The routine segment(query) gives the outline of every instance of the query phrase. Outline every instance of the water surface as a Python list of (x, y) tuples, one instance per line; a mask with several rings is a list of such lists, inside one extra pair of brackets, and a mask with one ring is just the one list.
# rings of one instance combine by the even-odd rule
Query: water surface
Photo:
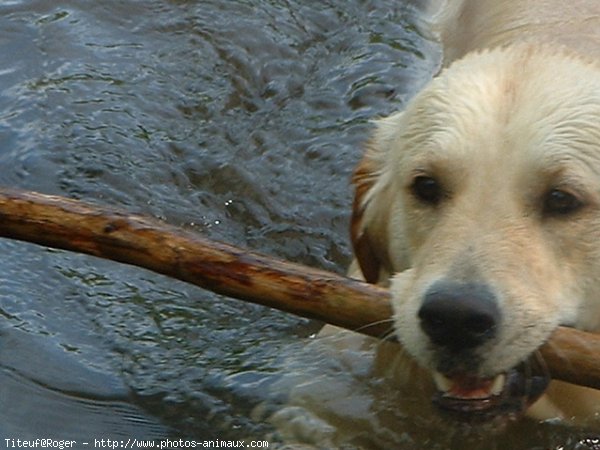
[[(347, 230), (351, 199), (349, 180), (373, 118), (399, 109), (437, 66), (437, 46), (416, 29), (418, 11), (398, 0), (303, 1), (299, 0), (126, 0), (13, 0), (0, 3), (0, 184), (85, 200), (159, 218), (214, 238), (301, 263), (343, 273), (351, 257)], [(370, 376), (373, 349), (355, 350), (338, 361), (319, 346), (328, 342), (309, 338), (319, 326), (309, 321), (222, 297), (143, 270), (83, 256), (2, 239), (0, 269), (0, 438), (52, 437), (58, 439), (183, 437), (197, 439), (269, 438), (274, 445), (279, 435), (270, 417), (287, 404), (292, 391), (318, 399), (319, 407), (344, 416), (328, 422), (330, 413), (291, 409), (314, 425), (309, 441), (346, 448), (469, 448), (576, 448), (588, 432), (565, 430), (551, 424), (518, 426), (494, 437), (479, 432), (470, 436), (426, 433), (431, 424), (423, 417), (415, 422), (401, 414), (380, 416), (408, 399), (394, 394), (381, 403), (381, 391), (394, 388)], [(371, 432), (336, 437), (336, 421), (350, 419)]]

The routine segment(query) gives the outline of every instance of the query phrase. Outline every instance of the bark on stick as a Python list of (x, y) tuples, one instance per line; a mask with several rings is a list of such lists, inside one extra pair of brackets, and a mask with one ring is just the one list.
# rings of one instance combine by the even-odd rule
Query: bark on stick
[[(376, 337), (383, 337), (390, 331), (392, 311), (387, 290), (332, 273), (280, 260), (203, 238), (195, 233), (171, 226), (157, 220), (128, 214), (115, 209), (99, 207), (60, 197), (13, 190), (0, 190), (0, 236), (91, 255), (137, 266), (202, 287), (217, 293), (326, 322)], [(559, 327), (548, 341), (540, 350), (553, 378), (600, 389), (600, 335)]]

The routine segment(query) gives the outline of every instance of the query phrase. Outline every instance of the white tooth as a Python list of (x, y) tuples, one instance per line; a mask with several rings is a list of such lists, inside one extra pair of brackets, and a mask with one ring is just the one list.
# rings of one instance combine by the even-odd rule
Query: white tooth
[(434, 373), (433, 371), (433, 377), (435, 384), (439, 391), (446, 392), (450, 391), (453, 385), (452, 381), (439, 372), (435, 371)]
[(499, 374), (494, 380), (490, 391), (492, 395), (500, 395), (502, 392), (504, 388), (506, 380), (506, 375), (504, 374)]

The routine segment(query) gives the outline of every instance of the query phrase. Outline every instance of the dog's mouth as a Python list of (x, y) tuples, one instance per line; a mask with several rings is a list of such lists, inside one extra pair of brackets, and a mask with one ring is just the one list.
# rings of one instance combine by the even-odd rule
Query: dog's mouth
[(433, 400), (435, 405), (444, 412), (459, 420), (470, 422), (484, 422), (501, 417), (509, 419), (520, 415), (544, 393), (550, 381), (548, 375), (532, 373), (530, 365), (524, 363), (517, 368), (490, 378), (482, 378), (465, 374), (444, 375), (438, 372), (434, 372), (433, 377), (437, 390)]

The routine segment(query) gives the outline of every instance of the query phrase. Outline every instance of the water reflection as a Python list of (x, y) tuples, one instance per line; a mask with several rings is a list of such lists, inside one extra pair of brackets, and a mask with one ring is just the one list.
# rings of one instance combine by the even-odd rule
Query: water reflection
[[(228, 1), (140, 0), (91, 2), (83, 0), (14, 0), (0, 3), (0, 184), (122, 207), (193, 229), (208, 236), (314, 266), (343, 272), (350, 254), (346, 228), (351, 194), (348, 183), (372, 118), (396, 110), (430, 74), (437, 62), (435, 46), (416, 31), (414, 10), (398, 0), (326, 2), (243, 0)], [(375, 424), (379, 434), (373, 440), (342, 438), (346, 445), (402, 445), (435, 448), (425, 433), (426, 426), (403, 422), (405, 415), (378, 417), (394, 405), (378, 400), (377, 389), (384, 382), (368, 376), (374, 350), (362, 349), (344, 371), (334, 358), (321, 358), (305, 338), (317, 329), (312, 322), (223, 298), (135, 268), (3, 240), (0, 264), (0, 392), (2, 436), (108, 437), (165, 436), (226, 439), (276, 435), (271, 417), (297, 386), (313, 386), (317, 401), (328, 392), (349, 400), (340, 406), (329, 396), (321, 408), (352, 410), (360, 424)], [(545, 426), (523, 434), (522, 448), (576, 441), (580, 436)], [(316, 424), (334, 432), (335, 425), (306, 411)], [(334, 442), (326, 432), (321, 443)]]

